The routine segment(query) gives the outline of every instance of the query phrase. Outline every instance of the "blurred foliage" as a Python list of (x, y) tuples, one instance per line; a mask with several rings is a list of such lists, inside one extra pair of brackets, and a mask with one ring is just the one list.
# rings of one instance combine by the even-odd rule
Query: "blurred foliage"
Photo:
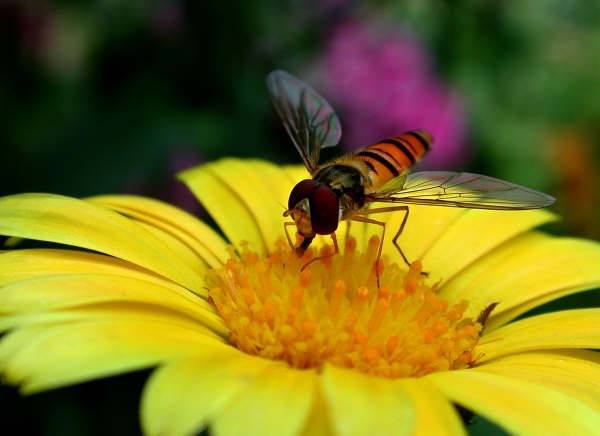
[(465, 0), (441, 2), (412, 0), (398, 7), (398, 2), (381, 2), (411, 26), (422, 28), (422, 33), (438, 56), (439, 66), (467, 99), (473, 141), (479, 144), (480, 160), (496, 174), (531, 185), (550, 186), (553, 176), (544, 160), (549, 158), (549, 138), (565, 129), (579, 129), (594, 134), (594, 141), (598, 142), (597, 124), (600, 117), (600, 85), (596, 73), (600, 67), (600, 3), (582, 1), (534, 0), (525, 8), (518, 1), (492, 2)]
[(265, 76), (285, 50), (298, 56), (308, 48), (307, 34), (286, 30), (286, 19), (292, 6), (263, 1), (240, 3), (234, 8), (223, 2), (147, 2), (105, 1), (94, 2), (59, 2), (17, 2), (0, 5), (3, 63), (0, 89), (2, 129), (0, 139), (9, 162), (0, 185), (3, 193), (27, 190), (46, 190), (78, 195), (120, 190), (132, 179), (148, 178), (159, 173), (167, 154), (192, 149), (207, 160), (224, 155), (255, 156), (281, 160), (285, 153), (270, 144), (271, 115), (263, 85)]
[[(93, 2), (58, 0), (6, 0), (0, 3), (0, 120), (0, 146), (3, 153), (3, 169), (0, 173), (0, 194), (28, 191), (46, 191), (79, 196), (131, 190), (176, 201), (161, 186), (172, 184), (171, 156), (192, 156), (190, 164), (227, 155), (261, 157), (281, 162), (300, 162), (270, 108), (263, 82), (267, 72), (280, 66), (302, 76), (324, 48), (331, 28), (346, 20), (367, 18), (411, 30), (428, 48), (440, 77), (461, 94), (466, 106), (469, 144), (474, 159), (463, 168), (520, 182), (559, 196), (557, 208), (565, 217), (565, 231), (586, 236), (600, 236), (598, 174), (600, 126), (600, 3), (580, 0), (532, 0), (525, 5), (519, 1), (433, 0), (373, 0), (360, 3), (352, 0), (264, 0), (230, 2), (181, 0), (100, 0)], [(35, 434), (131, 434), (137, 430), (135, 410), (143, 379), (136, 375), (112, 381), (71, 388), (17, 402), (16, 392), (4, 387), (0, 398), (6, 418)], [(123, 398), (127, 405), (106, 401), (106, 384), (113, 389), (111, 400)], [(490, 425), (479, 422), (479, 434), (489, 433)]]
[[(597, 173), (600, 107), (600, 83), (595, 76), (600, 67), (600, 5), (594, 2), (533, 0), (525, 9), (515, 0), (503, 2), (410, 0), (403, 2), (384, 0), (360, 3), (349, 0), (301, 0), (238, 2), (234, 5), (213, 1), (203, 2), (168, 0), (138, 1), (107, 0), (92, 2), (64, 1), (4, 1), (0, 6), (0, 41), (3, 57), (0, 87), (0, 115), (4, 127), (0, 132), (0, 142), (6, 157), (0, 185), (0, 193), (27, 191), (51, 191), (74, 195), (129, 190), (132, 185), (142, 193), (153, 194), (157, 185), (173, 183), (165, 163), (171, 155), (186, 153), (207, 161), (224, 155), (259, 156), (277, 161), (299, 162), (270, 109), (263, 84), (265, 73), (276, 67), (285, 67), (300, 75), (322, 50), (331, 29), (344, 20), (376, 17), (388, 25), (409, 29), (429, 47), (439, 73), (461, 94), (466, 106), (473, 161), (470, 168), (569, 197), (572, 183), (597, 184)], [(566, 183), (554, 139), (572, 131), (586, 139), (591, 161), (581, 172), (591, 172), (585, 180)], [(584, 225), (585, 231), (579, 232), (579, 220), (569, 230), (598, 237), (597, 226)], [(597, 192), (581, 200), (593, 205), (599, 200)]]

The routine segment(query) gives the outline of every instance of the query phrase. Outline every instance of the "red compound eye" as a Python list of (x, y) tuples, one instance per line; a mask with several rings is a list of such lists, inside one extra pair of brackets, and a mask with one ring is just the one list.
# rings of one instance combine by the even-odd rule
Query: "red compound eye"
[(312, 230), (317, 234), (326, 235), (332, 233), (337, 229), (339, 221), (339, 201), (337, 195), (327, 186), (322, 185), (316, 187), (312, 192), (309, 199)]
[(314, 180), (310, 179), (306, 179), (301, 181), (295, 185), (290, 194), (288, 202), (288, 209), (292, 209), (301, 201), (307, 198), (309, 198), (315, 189), (317, 189), (318, 185)]

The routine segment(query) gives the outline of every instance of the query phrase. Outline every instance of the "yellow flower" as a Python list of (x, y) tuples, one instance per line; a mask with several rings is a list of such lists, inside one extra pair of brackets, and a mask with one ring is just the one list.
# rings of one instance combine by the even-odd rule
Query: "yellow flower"
[[(380, 289), (375, 285), (373, 265), (376, 229), (354, 224), (347, 239), (345, 225), (338, 232), (345, 241), (345, 253), (300, 269), (315, 252), (300, 260), (281, 242), (284, 205), (293, 183), (306, 176), (300, 167), (278, 167), (265, 162), (227, 159), (184, 172), (181, 176), (204, 205), (235, 249), (206, 225), (184, 212), (155, 200), (132, 196), (100, 196), (82, 200), (47, 194), (14, 195), (0, 199), (0, 235), (61, 243), (65, 248), (9, 249), (0, 253), (0, 328), (6, 332), (0, 343), (0, 368), (6, 380), (29, 393), (137, 369), (157, 366), (142, 397), (141, 414), (143, 430), (150, 435), (189, 434), (207, 426), (217, 435), (413, 434), (426, 435), (465, 434), (455, 403), (517, 434), (598, 434), (600, 430), (600, 356), (584, 349), (600, 348), (600, 309), (567, 310), (514, 320), (531, 309), (555, 299), (600, 285), (600, 245), (586, 240), (552, 237), (531, 229), (554, 219), (548, 211), (497, 212), (415, 206), (400, 243), (411, 259), (418, 259), (407, 272), (390, 243), (386, 245)], [(477, 316), (492, 303), (499, 303), (485, 324)], [(401, 216), (386, 215), (388, 228), (396, 228)], [(329, 250), (324, 239), (316, 241), (316, 249)], [(421, 266), (430, 276), (419, 274)]]

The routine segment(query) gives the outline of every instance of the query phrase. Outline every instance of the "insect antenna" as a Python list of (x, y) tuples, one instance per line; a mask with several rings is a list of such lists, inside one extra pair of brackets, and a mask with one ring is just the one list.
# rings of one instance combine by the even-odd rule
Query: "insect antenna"
[(281, 202), (277, 200), (278, 206), (279, 204), (285, 213), (288, 209), (286, 205), (285, 205)]

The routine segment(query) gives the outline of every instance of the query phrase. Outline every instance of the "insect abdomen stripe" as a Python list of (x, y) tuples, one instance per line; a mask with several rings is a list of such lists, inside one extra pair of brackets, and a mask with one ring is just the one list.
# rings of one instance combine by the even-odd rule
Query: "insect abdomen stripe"
[(415, 164), (416, 160), (415, 156), (411, 150), (412, 150), (412, 148), (410, 149), (405, 145), (401, 142), (397, 140), (392, 138), (389, 138), (384, 140), (380, 141), (380, 144), (390, 144), (394, 146), (404, 155), (410, 160), (411, 164)]
[(416, 130), (382, 140), (377, 143), (364, 148), (357, 152), (354, 156), (366, 164), (370, 172), (375, 174), (370, 175), (372, 182), (372, 188), (376, 189), (391, 179), (403, 174), (424, 156), (429, 149), (432, 142), (432, 138), (430, 134), (423, 130)]
[(361, 156), (367, 158), (369, 158), (377, 162), (382, 165), (391, 173), (393, 177), (397, 177), (400, 173), (396, 167), (391, 163), (383, 156), (376, 152), (365, 150), (358, 153), (357, 152), (357, 156)]
[(397, 136), (381, 141), (381, 143), (400, 144), (400, 146), (397, 146), (399, 152), (406, 156), (411, 161), (407, 164), (410, 166), (419, 161), (429, 151), (432, 138), (430, 134), (422, 130), (416, 130), (414, 131), (407, 132), (399, 136)]
[(429, 151), (430, 147), (430, 141), (429, 141), (422, 135), (420, 131), (411, 131), (404, 134), (407, 135), (411, 135), (419, 141), (423, 147), (423, 148), (426, 152)]
[(370, 171), (375, 172), (375, 168), (372, 163), (367, 160), (364, 160), (364, 164), (365, 163), (369, 170)]
[(399, 171), (403, 168), (404, 168), (404, 165), (398, 160), (398, 156), (396, 156), (388, 150), (384, 149), (380, 147), (371, 147), (368, 149), (372, 150), (370, 151), (375, 150), (380, 153), (384, 154), (386, 158), (388, 158), (391, 160), (390, 163), (393, 163)]

